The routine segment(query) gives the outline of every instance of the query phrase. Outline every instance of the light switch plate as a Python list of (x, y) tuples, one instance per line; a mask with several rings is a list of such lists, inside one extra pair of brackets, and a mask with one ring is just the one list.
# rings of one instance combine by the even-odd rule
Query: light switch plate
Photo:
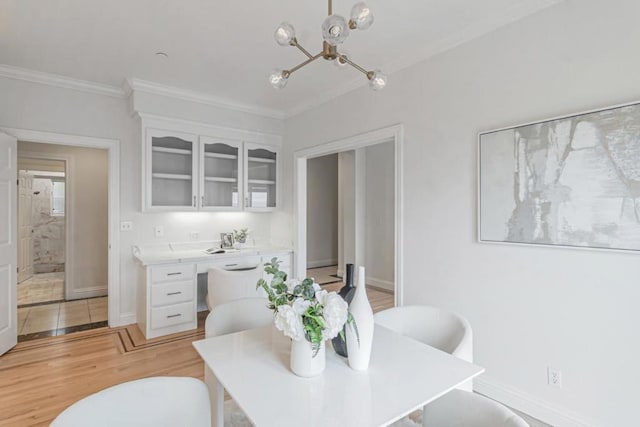
[(156, 238), (160, 238), (164, 236), (164, 227), (162, 226), (156, 226), (154, 229), (154, 234)]

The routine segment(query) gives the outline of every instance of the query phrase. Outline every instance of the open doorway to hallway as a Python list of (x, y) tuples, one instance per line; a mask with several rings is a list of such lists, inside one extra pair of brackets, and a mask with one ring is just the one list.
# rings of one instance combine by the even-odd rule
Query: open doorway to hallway
[(346, 264), (351, 263), (365, 266), (368, 295), (375, 311), (394, 306), (395, 254), (395, 149), (393, 141), (385, 141), (360, 148), (307, 159), (307, 211), (306, 232), (307, 277), (312, 277), (327, 290), (338, 290), (342, 285), (343, 272)]
[(108, 160), (106, 150), (18, 141), (18, 281), (17, 285), (18, 315), (18, 341), (58, 335), (99, 327), (107, 326), (108, 241), (107, 236), (108, 201), (107, 196)]

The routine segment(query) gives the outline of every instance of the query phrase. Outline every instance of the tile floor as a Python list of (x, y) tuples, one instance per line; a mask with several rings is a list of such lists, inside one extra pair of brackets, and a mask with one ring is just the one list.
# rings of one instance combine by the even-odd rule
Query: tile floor
[(54, 273), (45, 273), (35, 274), (30, 278), (18, 284), (18, 306), (22, 306), (31, 304), (35, 304), (52, 301), (59, 301), (64, 299), (64, 286), (65, 272), (56, 272)]
[(72, 301), (48, 304), (29, 307), (18, 308), (18, 336), (24, 336), (37, 335), (44, 336), (61, 335), (65, 333), (69, 333), (71, 328), (87, 325), (100, 324), (107, 321), (107, 297), (101, 297)]

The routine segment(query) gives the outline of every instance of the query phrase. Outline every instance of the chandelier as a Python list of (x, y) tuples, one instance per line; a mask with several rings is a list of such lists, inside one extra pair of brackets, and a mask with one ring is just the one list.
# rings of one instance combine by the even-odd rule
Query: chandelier
[(287, 22), (280, 23), (274, 34), (274, 38), (279, 45), (296, 47), (307, 57), (305, 61), (289, 69), (274, 69), (270, 75), (269, 80), (273, 88), (280, 89), (285, 87), (291, 74), (321, 57), (326, 60), (333, 61), (339, 66), (349, 65), (364, 74), (369, 81), (370, 89), (379, 90), (385, 88), (388, 77), (379, 70), (369, 71), (355, 63), (349, 58), (347, 54), (338, 52), (338, 46), (344, 42), (349, 34), (350, 30), (366, 30), (372, 25), (374, 18), (369, 8), (363, 1), (354, 5), (351, 11), (350, 21), (341, 16), (332, 12), (332, 0), (328, 0), (328, 16), (324, 21), (322, 25), (323, 44), (322, 51), (315, 55), (310, 54), (296, 39), (294, 27)]

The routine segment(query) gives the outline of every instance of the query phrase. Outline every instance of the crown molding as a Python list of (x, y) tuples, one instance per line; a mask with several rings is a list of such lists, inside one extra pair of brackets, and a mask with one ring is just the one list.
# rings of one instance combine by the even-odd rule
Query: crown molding
[(127, 92), (141, 92), (173, 98), (231, 110), (277, 119), (284, 119), (289, 116), (283, 111), (240, 103), (210, 95), (185, 89), (178, 88), (135, 78), (131, 78), (126, 80)]
[[(398, 59), (385, 64), (380, 67), (389, 75), (430, 59), (430, 58), (510, 24), (549, 7), (565, 2), (567, 0), (541, 0), (537, 2), (515, 4), (505, 9), (501, 14), (495, 15), (483, 21), (473, 24), (450, 36), (426, 45)], [(366, 85), (367, 81), (360, 78), (355, 78), (306, 101), (301, 102), (286, 110), (286, 118), (290, 118), (324, 104), (336, 98)]]
[(55, 74), (32, 70), (16, 67), (4, 64), (0, 64), (0, 77), (26, 81), (50, 86), (63, 88), (107, 96), (118, 98), (123, 98), (127, 95), (121, 88), (114, 86), (77, 79)]

